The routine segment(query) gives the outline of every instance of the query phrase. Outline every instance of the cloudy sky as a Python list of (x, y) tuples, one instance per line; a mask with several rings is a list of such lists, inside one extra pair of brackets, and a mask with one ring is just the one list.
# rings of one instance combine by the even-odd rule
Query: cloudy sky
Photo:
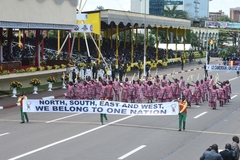
[[(97, 6), (102, 6), (106, 9), (110, 9), (125, 10), (130, 10), (130, 0), (87, 0), (86, 4), (83, 11), (86, 11), (95, 10)], [(240, 0), (214, 0), (210, 1), (210, 6), (209, 11), (212, 12), (216, 12), (220, 10), (221, 10), (226, 13), (225, 14), (229, 15), (230, 9), (231, 8), (240, 7)], [(82, 5), (83, 5), (86, 0), (82, 0)]]

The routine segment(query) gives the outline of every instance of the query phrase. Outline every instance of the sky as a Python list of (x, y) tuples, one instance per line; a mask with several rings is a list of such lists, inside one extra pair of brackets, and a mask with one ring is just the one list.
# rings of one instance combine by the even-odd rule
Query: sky
[[(85, 4), (83, 11), (86, 11), (95, 10), (97, 6), (103, 6), (105, 10), (106, 9), (110, 9), (125, 10), (130, 10), (130, 1), (132, 0), (82, 0), (82, 7), (85, 2), (86, 2), (86, 6)], [(209, 11), (212, 12), (217, 12), (220, 10), (222, 10), (225, 14), (229, 15), (230, 9), (231, 8), (240, 7), (240, 0), (213, 0), (211, 1), (210, 2)]]

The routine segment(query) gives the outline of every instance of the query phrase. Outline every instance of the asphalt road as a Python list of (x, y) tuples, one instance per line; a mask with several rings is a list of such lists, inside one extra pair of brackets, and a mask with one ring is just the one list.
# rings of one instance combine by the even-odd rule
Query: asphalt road
[[(226, 143), (231, 142), (232, 136), (235, 135), (240, 136), (239, 95), (240, 97), (239, 84), (239, 79), (234, 72), (218, 72), (221, 81), (229, 79), (232, 86), (232, 100), (223, 107), (218, 107), (216, 111), (208, 107), (207, 101), (197, 106), (193, 105), (188, 111), (186, 130), (178, 132), (178, 116), (130, 116), (108, 115), (109, 120), (106, 125), (99, 125), (99, 115), (95, 114), (76, 114), (54, 113), (29, 113), (30, 123), (20, 124), (20, 115), (18, 107), (0, 110), (0, 159), (4, 160), (8, 159), (39, 160), (112, 160), (124, 159), (125, 160), (193, 160), (198, 159), (207, 148), (214, 143), (218, 143), (219, 149), (223, 149)], [(196, 80), (198, 75), (203, 78), (203, 71), (194, 70), (196, 71), (187, 72), (175, 75), (176, 78), (182, 76), (186, 79), (189, 75), (193, 75), (193, 80)], [(217, 72), (213, 71), (208, 74), (217, 75)]]

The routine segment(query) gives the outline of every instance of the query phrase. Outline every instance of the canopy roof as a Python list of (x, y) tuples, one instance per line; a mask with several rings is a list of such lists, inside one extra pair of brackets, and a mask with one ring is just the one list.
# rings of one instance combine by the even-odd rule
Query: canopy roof
[[(101, 28), (102, 30), (113, 27), (114, 29), (117, 24), (121, 28), (125, 26), (135, 26), (139, 28), (143, 28), (145, 23), (148, 27), (150, 27), (175, 28), (190, 28), (191, 24), (190, 20), (171, 18), (161, 16), (157, 16), (151, 15), (126, 11), (114, 10), (109, 9), (105, 10), (93, 11), (83, 12), (86, 13), (90, 13), (88, 14), (95, 13), (100, 13), (101, 23)], [(146, 20), (145, 18), (146, 15)]]

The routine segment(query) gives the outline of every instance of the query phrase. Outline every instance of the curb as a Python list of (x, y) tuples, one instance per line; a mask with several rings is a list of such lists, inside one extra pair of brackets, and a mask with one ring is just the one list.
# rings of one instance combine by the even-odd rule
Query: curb
[(184, 72), (189, 72), (202, 69), (205, 67), (197, 67), (199, 68), (190, 69), (182, 71), (180, 71), (168, 74), (162, 75), (165, 76), (169, 76), (177, 74), (186, 73)]
[[(49, 99), (54, 99), (66, 96), (63, 94), (58, 94), (60, 95), (53, 96), (43, 97), (38, 99), (46, 99), (44, 100)], [(0, 109), (4, 109), (16, 107), (17, 105), (18, 104), (15, 103), (11, 104), (0, 106)]]

